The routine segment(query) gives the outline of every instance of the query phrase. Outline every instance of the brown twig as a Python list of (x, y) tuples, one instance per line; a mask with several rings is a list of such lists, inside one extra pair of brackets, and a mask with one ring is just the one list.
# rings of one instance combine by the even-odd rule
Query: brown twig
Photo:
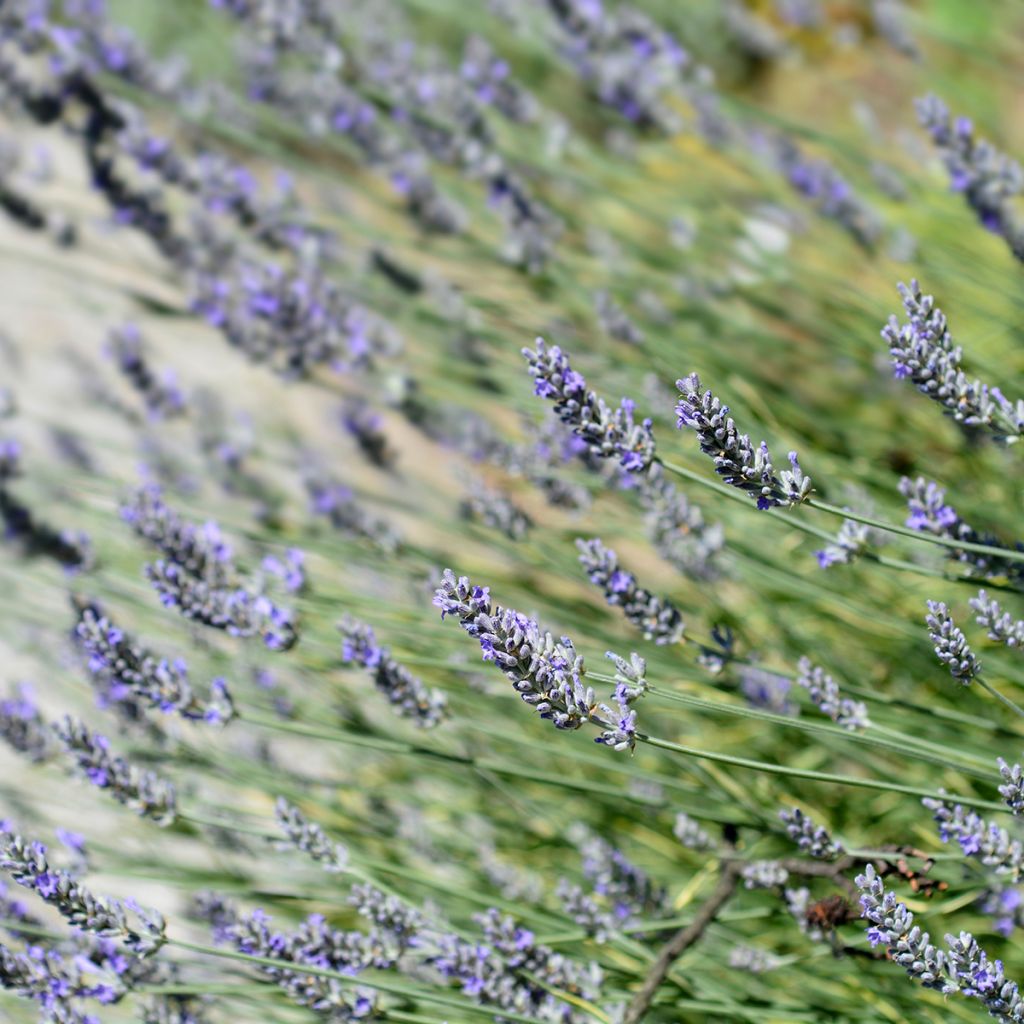
[(639, 1024), (648, 1010), (655, 995), (674, 963), (683, 952), (697, 941), (734, 893), (740, 877), (740, 864), (727, 862), (723, 866), (723, 873), (716, 888), (691, 922), (679, 931), (663, 946), (640, 988), (628, 1006), (623, 1017), (623, 1024)]

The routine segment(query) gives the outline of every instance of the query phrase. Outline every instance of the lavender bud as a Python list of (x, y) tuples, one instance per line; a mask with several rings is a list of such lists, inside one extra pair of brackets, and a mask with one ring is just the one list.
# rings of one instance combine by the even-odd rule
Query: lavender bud
[(798, 716), (800, 711), (799, 706), (790, 699), (791, 681), (786, 677), (755, 666), (743, 665), (739, 670), (741, 692), (752, 707), (760, 708), (775, 714), (786, 716)]
[(512, 502), (508, 496), (487, 487), (478, 481), (473, 486), (472, 492), (465, 497), (460, 506), (460, 514), (467, 519), (477, 519), (489, 527), (497, 530), (513, 541), (519, 541), (524, 539), (533, 525), (532, 519)]
[(342, 844), (329, 841), (319, 824), (308, 821), (298, 808), (288, 803), (283, 797), (278, 797), (275, 806), (275, 818), (287, 837), (287, 844), (307, 854), (314, 860), (322, 864), (325, 870), (331, 872), (345, 872), (348, 862), (348, 851)]
[(567, 879), (561, 878), (556, 885), (556, 897), (567, 916), (589, 936), (599, 943), (604, 943), (618, 931), (618, 922), (612, 912), (602, 907), (594, 896), (578, 885), (573, 884)]
[(1024, 774), (1020, 764), (1009, 765), (1003, 758), (999, 757), (997, 763), (1004, 785), (1000, 786), (999, 791), (1012, 812), (1016, 815), (1021, 815), (1024, 810)]
[(957, 627), (945, 603), (932, 601), (927, 601), (928, 611), (926, 622), (935, 652), (939, 660), (948, 666), (953, 677), (964, 685), (968, 685), (979, 674), (981, 665), (971, 650), (962, 631)]
[(811, 701), (826, 715), (843, 728), (851, 730), (870, 726), (865, 703), (842, 697), (836, 681), (820, 667), (813, 665), (808, 657), (802, 657), (798, 663), (797, 683), (807, 690)]
[(677, 381), (680, 397), (676, 409), (679, 429), (690, 428), (696, 432), (702, 452), (714, 458), (716, 471), (727, 483), (745, 491), (755, 498), (759, 509), (798, 504), (807, 500), (812, 492), (811, 480), (802, 473), (795, 453), (790, 453), (791, 468), (776, 476), (766, 441), (762, 441), (755, 451), (748, 435), (738, 435), (735, 423), (728, 415), (729, 410), (708, 390), (702, 391), (700, 377), (695, 373)]
[(680, 641), (685, 627), (680, 613), (671, 603), (637, 586), (635, 575), (619, 568), (617, 553), (604, 546), (599, 538), (589, 540), (577, 539), (576, 544), (580, 554), (580, 560), (592, 583), (604, 590), (605, 598), (609, 604), (621, 606), (627, 619), (640, 629), (646, 639), (652, 639), (659, 645), (672, 644)]
[(54, 732), (68, 753), (73, 756), (80, 774), (93, 784), (110, 792), (118, 802), (127, 806), (143, 817), (150, 818), (160, 825), (165, 826), (173, 823), (177, 814), (175, 791), (173, 785), (150, 771), (144, 771), (128, 763), (124, 758), (112, 755), (107, 737), (93, 733), (82, 723), (66, 715), (61, 723), (54, 725)]
[(11, 830), (0, 829), (0, 867), (11, 875), (17, 883), (36, 892), (45, 902), (53, 906), (76, 928), (123, 941), (129, 949), (144, 957), (156, 951), (166, 941), (164, 920), (157, 912), (130, 905), (141, 925), (141, 932), (129, 927), (124, 904), (112, 899), (94, 896), (65, 872), (52, 870), (46, 858), (46, 847), (38, 842), (29, 843)]
[(557, 345), (547, 349), (544, 339), (537, 337), (535, 351), (524, 347), (522, 351), (529, 364), (529, 372), (534, 378), (536, 395), (553, 401), (560, 419), (588, 444), (591, 454), (603, 458), (617, 457), (622, 468), (629, 473), (641, 472), (649, 466), (655, 456), (655, 443), (649, 418), (637, 425), (633, 417), (635, 405), (630, 399), (623, 399), (618, 409), (613, 411), (587, 387), (582, 375), (571, 369), (569, 360)]
[(976, 597), (969, 600), (969, 605), (976, 613), (975, 621), (980, 626), (987, 628), (989, 638), (1015, 650), (1024, 651), (1024, 620), (1014, 620), (1010, 614), (1002, 611), (1000, 604), (994, 599), (990, 599), (985, 590), (981, 590)]
[(840, 844), (832, 840), (827, 830), (823, 826), (818, 826), (798, 808), (780, 811), (780, 818), (785, 825), (787, 833), (792, 841), (796, 843), (802, 852), (814, 859), (835, 860), (844, 850)]
[(729, 955), (728, 964), (731, 969), (745, 971), (755, 974), (767, 973), (776, 969), (780, 966), (781, 962), (778, 957), (766, 950), (744, 945), (739, 945), (732, 948)]
[(107, 337), (111, 356), (115, 359), (120, 370), (142, 396), (150, 419), (164, 419), (182, 415), (186, 409), (184, 395), (174, 382), (173, 376), (166, 373), (162, 381), (152, 372), (143, 355), (141, 334), (135, 325), (128, 323), (112, 330)]
[(673, 830), (674, 834), (683, 846), (699, 852), (706, 852), (718, 849), (718, 844), (700, 825), (697, 821), (681, 811), (676, 818)]
[(844, 519), (837, 533), (835, 541), (815, 553), (820, 568), (825, 569), (837, 564), (850, 564), (855, 561), (868, 549), (871, 531), (867, 526), (849, 519)]
[(902, 283), (898, 286), (908, 319), (902, 324), (892, 315), (881, 336), (888, 342), (895, 377), (909, 379), (921, 392), (946, 408), (956, 421), (970, 427), (985, 428), (1003, 443), (1015, 443), (1024, 431), (1024, 399), (1011, 404), (998, 389), (968, 378), (961, 368), (962, 348), (954, 344), (945, 315), (935, 304), (933, 297), (923, 295), (916, 280), (912, 280), (909, 288)]
[(357, 663), (371, 672), (377, 689), (384, 694), (400, 716), (412, 719), (415, 724), (423, 728), (433, 728), (448, 716), (446, 696), (438, 690), (428, 690), (424, 684), (391, 656), (389, 648), (377, 645), (373, 628), (346, 615), (337, 627), (342, 634), (342, 662)]
[(1020, 877), (1024, 860), (1024, 847), (1019, 840), (1011, 839), (1006, 830), (988, 822), (975, 812), (941, 799), (926, 798), (921, 801), (933, 814), (941, 841), (947, 842), (954, 838), (959, 844), (964, 855), (977, 858), (984, 864), (992, 868), (997, 875), (1009, 875), (1015, 881)]
[(13, 749), (26, 756), (32, 761), (39, 763), (49, 759), (53, 752), (52, 735), (44, 723), (38, 708), (32, 699), (30, 689), (27, 684), (22, 684), (16, 695), (0, 701), (0, 735)]
[(644, 339), (643, 331), (634, 324), (622, 308), (611, 296), (606, 290), (600, 290), (594, 294), (595, 313), (602, 330), (612, 338), (630, 345), (640, 345)]
[(748, 862), (741, 871), (745, 889), (770, 889), (784, 885), (789, 876), (788, 871), (777, 861), (767, 860)]

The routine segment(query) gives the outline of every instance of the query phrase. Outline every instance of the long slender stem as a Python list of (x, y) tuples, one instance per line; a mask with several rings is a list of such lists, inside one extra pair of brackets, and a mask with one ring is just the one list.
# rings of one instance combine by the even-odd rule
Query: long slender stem
[(1019, 717), (1024, 718), (1024, 709), (1003, 694), (981, 677), (976, 677), (975, 680), (981, 687), (1008, 707)]
[(733, 895), (737, 886), (740, 874), (739, 864), (725, 863), (722, 875), (716, 888), (691, 922), (679, 931), (663, 946), (640, 988), (627, 1007), (622, 1020), (624, 1024), (639, 1024), (649, 1009), (655, 995), (674, 963), (684, 951), (697, 942), (719, 911)]

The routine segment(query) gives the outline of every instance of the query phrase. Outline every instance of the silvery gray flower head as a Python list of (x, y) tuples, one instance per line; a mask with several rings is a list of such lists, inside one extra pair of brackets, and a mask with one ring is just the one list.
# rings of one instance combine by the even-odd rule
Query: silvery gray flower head
[(780, 959), (769, 951), (746, 945), (736, 945), (730, 951), (728, 962), (730, 969), (741, 970), (756, 974), (766, 973), (777, 969), (781, 964)]
[(572, 883), (568, 878), (561, 878), (557, 881), (555, 894), (564, 913), (590, 937), (600, 944), (607, 942), (609, 938), (618, 932), (620, 923), (612, 911), (601, 905), (592, 893), (586, 891), (582, 886)]
[(791, 698), (792, 682), (787, 677), (753, 665), (741, 665), (738, 670), (741, 691), (750, 706), (768, 711), (774, 714), (792, 717), (800, 715), (800, 708)]
[(802, 657), (798, 663), (797, 683), (807, 690), (811, 701), (826, 715), (838, 725), (850, 731), (870, 726), (866, 705), (862, 702), (841, 696), (839, 686), (832, 677), (819, 666), (814, 666), (808, 657)]
[(526, 537), (533, 525), (533, 521), (528, 514), (514, 504), (508, 495), (488, 487), (480, 479), (472, 482), (469, 493), (464, 497), (460, 505), (460, 513), (465, 519), (478, 520), (488, 527), (499, 531), (512, 541), (520, 541)]
[(806, 886), (797, 888), (784, 888), (783, 893), (787, 910), (796, 923), (801, 933), (813, 941), (821, 941), (825, 936), (823, 929), (809, 920), (808, 912), (813, 903), (810, 891)]
[(747, 863), (741, 870), (741, 875), (745, 889), (771, 889), (785, 884), (789, 877), (789, 873), (777, 860), (759, 860)]
[(46, 726), (28, 684), (24, 683), (7, 698), (0, 701), (0, 737), (14, 749), (34, 762), (40, 763), (49, 759), (54, 751), (51, 732)]
[(698, 375), (694, 373), (677, 381), (680, 396), (676, 409), (679, 429), (692, 428), (697, 435), (701, 451), (713, 458), (716, 472), (729, 484), (747, 492), (755, 499), (759, 509), (800, 504), (808, 499), (813, 489), (811, 479), (803, 474), (795, 451), (788, 454), (791, 468), (776, 475), (767, 444), (764, 440), (755, 450), (748, 435), (738, 433), (735, 422), (728, 416), (729, 408), (721, 403), (709, 389), (703, 389)]
[(802, 852), (814, 859), (833, 860), (843, 852), (843, 847), (832, 839), (826, 828), (817, 825), (798, 808), (781, 811), (779, 816), (785, 827), (790, 839), (795, 842)]
[(137, 326), (130, 322), (109, 331), (107, 343), (111, 357), (115, 360), (119, 369), (141, 395), (150, 418), (155, 420), (171, 418), (183, 415), (187, 409), (184, 395), (176, 383), (172, 373), (166, 372), (161, 379), (155, 375), (144, 357), (142, 336)]
[(79, 773), (94, 785), (110, 792), (118, 802), (124, 804), (141, 816), (148, 818), (163, 826), (172, 824), (177, 817), (176, 794), (172, 784), (150, 771), (140, 769), (123, 758), (112, 754), (106, 737), (92, 732), (84, 724), (68, 715), (61, 722), (54, 725), (54, 733), (75, 761)]
[(648, 534), (659, 554), (684, 575), (699, 580), (715, 579), (722, 572), (715, 561), (725, 544), (724, 528), (721, 523), (707, 523), (699, 507), (691, 503), (666, 476), (659, 463), (652, 463), (638, 490), (639, 499), (646, 512)]
[(1000, 756), (997, 760), (997, 765), (1004, 784), (999, 787), (999, 791), (1012, 812), (1018, 816), (1024, 813), (1024, 772), (1019, 762), (1011, 765)]
[(400, 716), (409, 718), (421, 728), (434, 728), (448, 717), (447, 699), (442, 691), (429, 689), (415, 676), (391, 656), (390, 649), (377, 644), (373, 628), (346, 615), (337, 626), (342, 635), (342, 662), (359, 664), (371, 672), (377, 689), (384, 694)]
[(587, 443), (592, 454), (602, 458), (617, 458), (622, 468), (631, 473), (643, 472), (651, 463), (655, 454), (655, 443), (650, 418), (638, 424), (634, 419), (635, 402), (624, 398), (619, 408), (614, 411), (588, 389), (582, 375), (572, 369), (568, 358), (557, 345), (548, 348), (543, 338), (537, 337), (535, 350), (524, 348), (522, 352), (529, 364), (529, 371), (535, 382), (535, 395), (554, 401), (559, 418)]
[(663, 911), (666, 894), (665, 889), (656, 883), (642, 870), (630, 861), (620, 849), (584, 827), (570, 829), (569, 837), (577, 846), (580, 852), (582, 873), (591, 883), (595, 892), (611, 902), (613, 911), (620, 920), (643, 914), (657, 914)]
[(296, 806), (290, 804), (283, 797), (279, 797), (275, 804), (275, 819), (286, 836), (287, 842), (283, 845), (292, 847), (307, 854), (328, 872), (344, 872), (348, 864), (348, 853), (345, 845), (330, 841), (317, 823), (309, 821)]
[(673, 828), (673, 833), (682, 845), (690, 849), (700, 852), (706, 852), (718, 849), (718, 842), (708, 834), (695, 819), (680, 811), (677, 815)]
[(629, 662), (613, 652), (609, 651), (605, 655), (615, 665), (616, 696), (621, 696), (628, 705), (644, 695), (648, 689), (648, 684), (646, 678), (646, 660), (635, 652), (631, 652)]
[(911, 979), (918, 980), (925, 987), (948, 993), (956, 990), (956, 985), (949, 980), (946, 953), (938, 947), (930, 943), (929, 936), (914, 924), (914, 915), (885, 888), (873, 865), (868, 863), (863, 874), (856, 877), (855, 883), (860, 891), (861, 916), (871, 923), (866, 934), (872, 945), (884, 944), (892, 960), (904, 968)]
[(356, 908), (357, 913), (368, 920), (378, 928), (392, 935), (403, 948), (415, 944), (417, 935), (425, 928), (426, 922), (422, 913), (415, 908), (393, 895), (386, 894), (368, 884), (358, 884), (351, 887), (348, 902)]
[(659, 645), (678, 643), (682, 637), (685, 626), (680, 613), (671, 603), (638, 586), (634, 575), (620, 568), (616, 553), (605, 547), (598, 537), (587, 540), (577, 539), (576, 545), (580, 553), (579, 559), (591, 582), (602, 589), (609, 604), (621, 607), (627, 619), (643, 632), (645, 639), (652, 639)]
[(940, 661), (947, 665), (954, 678), (964, 685), (968, 685), (979, 674), (981, 665), (968, 644), (965, 635), (956, 625), (944, 602), (927, 601), (928, 611), (926, 622), (935, 652)]
[(839, 564), (850, 564), (858, 559), (868, 548), (871, 537), (870, 527), (850, 519), (844, 519), (838, 530), (835, 541), (815, 553), (819, 566), (824, 569)]
[(446, 568), (432, 603), (442, 611), (442, 618), (450, 614), (457, 615), (464, 630), (479, 641), (485, 660), (492, 661), (511, 681), (523, 700), (538, 710), (542, 717), (550, 719), (557, 728), (575, 730), (592, 719), (597, 705), (593, 690), (585, 685), (583, 657), (577, 654), (569, 637), (557, 642), (549, 632), (542, 632), (537, 623), (516, 611), (491, 604), (488, 588), (471, 585), (467, 577), (456, 578), (452, 570)]
[(1008, 612), (1004, 612), (996, 599), (989, 598), (985, 590), (980, 590), (977, 596), (969, 600), (969, 604), (976, 614), (975, 620), (978, 625), (986, 628), (989, 639), (1003, 644), (1016, 651), (1024, 653), (1024, 620), (1015, 620)]
[(125, 690), (142, 699), (149, 705), (166, 713), (175, 712), (187, 719), (216, 724), (225, 724), (235, 716), (234, 706), (224, 680), (219, 678), (210, 682), (210, 697), (206, 701), (195, 694), (188, 679), (187, 667), (182, 659), (158, 659), (88, 603), (80, 605), (74, 636), (87, 657), (87, 667), (94, 676), (101, 676), (109, 683), (111, 691)]
[[(40, 842), (29, 842), (9, 829), (0, 828), (0, 869), (7, 871), (17, 883), (36, 892), (45, 902), (53, 906), (76, 928), (102, 936), (116, 939), (143, 958), (158, 950), (166, 942), (164, 918), (156, 911), (140, 907), (132, 901), (121, 902), (108, 898), (96, 897), (65, 872), (51, 869), (46, 857), (46, 847)], [(126, 908), (133, 911), (138, 921), (138, 928), (129, 925)]]
[(955, 979), (961, 995), (978, 999), (988, 1010), (991, 1016), (1004, 1021), (1024, 1021), (1024, 1001), (1019, 992), (1017, 983), (1005, 978), (1002, 961), (990, 959), (977, 941), (970, 933), (961, 932), (958, 936), (947, 934), (946, 941), (948, 946), (947, 963), (950, 974)]
[(976, 136), (972, 122), (966, 116), (952, 120), (948, 107), (936, 96), (931, 94), (915, 101), (920, 124), (930, 135), (946, 166), (953, 191), (961, 192), (985, 228), (1003, 237), (1016, 258), (1024, 261), (1024, 227), (1015, 216), (1011, 201), (1024, 187), (1024, 173), (1018, 163), (999, 151), (989, 142)]
[(917, 280), (912, 280), (909, 288), (901, 282), (898, 286), (908, 319), (901, 324), (893, 314), (881, 335), (888, 343), (895, 376), (900, 379), (909, 379), (922, 393), (942, 405), (956, 421), (970, 427), (984, 428), (1004, 443), (1016, 443), (1024, 432), (1024, 399), (1012, 404), (997, 387), (991, 387), (967, 376), (961, 367), (962, 349), (953, 342), (946, 318), (931, 295), (923, 295)]
[(924, 798), (921, 803), (932, 812), (942, 842), (956, 840), (965, 856), (978, 858), (983, 864), (992, 868), (997, 875), (1009, 875), (1015, 882), (1020, 878), (1024, 864), (1024, 846), (1019, 840), (1011, 838), (1007, 830), (987, 821), (975, 812), (944, 799)]
[(325, 517), (336, 530), (368, 540), (385, 552), (391, 554), (398, 550), (401, 542), (400, 535), (392, 525), (385, 520), (367, 511), (357, 500), (351, 489), (328, 473), (309, 463), (303, 470), (303, 484), (309, 497), (311, 514)]

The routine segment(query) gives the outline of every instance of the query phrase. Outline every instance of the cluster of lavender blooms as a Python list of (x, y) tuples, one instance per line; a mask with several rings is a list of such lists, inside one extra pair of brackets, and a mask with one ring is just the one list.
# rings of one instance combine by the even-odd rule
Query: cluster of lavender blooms
[(0, 701), (0, 737), (13, 749), (34, 762), (40, 763), (49, 759), (53, 751), (52, 736), (34, 700), (28, 684), (21, 684), (17, 691)]
[(580, 554), (579, 560), (592, 583), (602, 589), (609, 604), (621, 607), (626, 618), (640, 630), (646, 638), (660, 645), (673, 644), (682, 640), (684, 625), (681, 614), (671, 603), (638, 586), (634, 575), (620, 568), (616, 553), (604, 546), (600, 539), (593, 538), (588, 540), (578, 539), (576, 543)]
[(279, 797), (275, 804), (275, 819), (287, 838), (284, 845), (305, 853), (329, 872), (340, 873), (346, 870), (349, 860), (348, 851), (344, 845), (330, 841), (322, 829), (317, 823), (309, 821), (296, 806), (290, 804), (283, 797)]
[(999, 792), (1012, 812), (1019, 817), (1024, 811), (1024, 772), (1018, 763), (1011, 765), (1000, 756), (997, 760), (997, 765), (1004, 784), (999, 787)]
[(120, 803), (162, 826), (172, 825), (177, 816), (176, 792), (173, 785), (153, 772), (141, 769), (111, 752), (109, 741), (106, 737), (92, 731), (81, 722), (66, 715), (63, 720), (54, 726), (54, 732), (66, 751), (73, 759), (79, 773), (94, 785), (108, 792)]
[(666, 476), (659, 463), (652, 463), (637, 489), (640, 502), (646, 513), (646, 523), (649, 537), (660, 555), (681, 573), (695, 580), (708, 580), (716, 578), (721, 572), (716, 560), (725, 543), (724, 529), (720, 523), (707, 523), (700, 508), (690, 502)]
[(460, 504), (460, 513), (464, 518), (478, 520), (488, 527), (499, 531), (511, 540), (520, 541), (526, 537), (533, 525), (533, 521), (527, 513), (515, 505), (508, 496), (487, 486), (480, 480), (473, 482), (471, 492), (465, 496)]
[(755, 498), (759, 509), (766, 510), (773, 507), (800, 504), (808, 499), (812, 490), (812, 480), (803, 474), (795, 451), (788, 455), (792, 467), (776, 476), (766, 441), (762, 441), (755, 451), (747, 434), (738, 434), (728, 410), (710, 390), (702, 390), (700, 377), (695, 373), (677, 381), (680, 397), (676, 409), (679, 429), (688, 428), (696, 432), (702, 452), (714, 458), (716, 472), (729, 484), (745, 491)]
[(308, 586), (308, 579), (305, 566), (305, 553), (300, 549), (292, 547), (287, 549), (283, 558), (273, 555), (266, 555), (261, 562), (261, 567), (267, 574), (281, 580), (287, 593), (300, 594), (305, 592)]
[(12, 139), (0, 138), (0, 208), (14, 221), (22, 227), (30, 231), (47, 233), (57, 245), (64, 247), (74, 245), (77, 235), (74, 224), (61, 212), (47, 208), (27, 192), (25, 188), (18, 180), (18, 172), (23, 161), (19, 147)]
[(1017, 651), (1024, 651), (1024, 621), (1014, 619), (1008, 612), (1004, 612), (998, 601), (992, 598), (991, 599), (983, 588), (975, 598), (969, 600), (970, 607), (974, 610), (976, 623), (987, 629), (987, 637)]
[(1024, 260), (1024, 226), (1014, 213), (1011, 200), (1024, 189), (1024, 173), (1018, 163), (999, 151), (986, 140), (977, 137), (971, 120), (963, 116), (953, 121), (948, 107), (936, 95), (927, 95), (916, 102), (919, 121), (931, 137), (946, 166), (952, 190), (962, 193), (984, 227), (1002, 236), (1017, 259)]
[(143, 398), (150, 419), (165, 419), (184, 414), (186, 407), (184, 395), (177, 385), (172, 371), (167, 371), (161, 381), (153, 372), (144, 357), (141, 332), (135, 324), (125, 323), (109, 332), (107, 343), (109, 354), (116, 362), (119, 369)]
[(933, 813), (941, 841), (946, 842), (956, 840), (965, 856), (977, 858), (999, 876), (1008, 876), (1015, 882), (1020, 878), (1024, 862), (1024, 847), (1019, 840), (1012, 839), (1007, 830), (987, 821), (975, 812), (943, 799), (924, 798), (922, 802)]
[(36, 517), (30, 509), (10, 491), (10, 483), (21, 474), (21, 445), (12, 439), (0, 439), (0, 515), (5, 539), (16, 541), (28, 556), (44, 556), (52, 558), (69, 573), (88, 571), (94, 564), (94, 555), (90, 538), (84, 532), (67, 530), (58, 531)]
[(158, 549), (164, 557), (145, 566), (145, 572), (166, 607), (178, 609), (186, 618), (243, 637), (259, 634), (268, 649), (282, 651), (294, 645), (298, 637), (290, 612), (273, 604), (267, 596), (252, 591), (240, 583), (238, 569), (233, 565), (231, 548), (214, 522), (208, 522), (201, 529), (184, 521), (164, 503), (159, 486), (149, 485), (138, 489), (131, 500), (122, 506), (121, 515), (136, 533)]
[(187, 664), (180, 658), (170, 661), (155, 656), (98, 611), (94, 605), (82, 604), (79, 613), (79, 620), (75, 627), (75, 636), (87, 659), (87, 667), (94, 676), (101, 677), (107, 685), (107, 697), (115, 702), (130, 694), (165, 713), (177, 713), (185, 718), (215, 724), (224, 724), (234, 717), (235, 711), (226, 683), (221, 677), (211, 680), (209, 698), (204, 700), (196, 695), (188, 679)]
[(835, 680), (819, 666), (813, 665), (808, 657), (802, 657), (797, 664), (798, 673), (796, 680), (799, 685), (806, 689), (811, 700), (821, 711), (841, 727), (852, 731), (870, 726), (866, 705), (862, 702), (841, 696), (839, 687)]
[(352, 400), (345, 401), (341, 409), (340, 422), (344, 429), (356, 442), (360, 451), (372, 464), (380, 468), (388, 468), (394, 463), (395, 453), (389, 446), (387, 436), (383, 431), (381, 416), (364, 400)]
[(385, 520), (370, 513), (357, 501), (351, 489), (324, 472), (309, 465), (303, 474), (303, 483), (309, 497), (311, 511), (314, 515), (326, 517), (335, 529), (369, 541), (388, 553), (396, 551), (400, 544), (400, 537), (393, 526)]
[(789, 872), (782, 864), (775, 860), (759, 860), (749, 862), (742, 867), (740, 874), (745, 888), (749, 890), (758, 889), (774, 889), (784, 885), (789, 877)]
[(894, 374), (898, 379), (908, 379), (925, 395), (942, 405), (958, 423), (987, 430), (1003, 443), (1016, 443), (1024, 433), (1024, 400), (1008, 401), (997, 387), (991, 387), (967, 376), (961, 366), (962, 348), (954, 344), (945, 315), (935, 304), (933, 296), (923, 295), (917, 280), (912, 280), (910, 286), (898, 284), (907, 319), (901, 324), (893, 314), (881, 334), (889, 345)]
[(625, 5), (609, 11), (602, 3), (588, 0), (548, 0), (547, 7), (563, 35), (563, 44), (567, 60), (598, 101), (640, 128), (669, 132), (678, 129), (678, 116), (671, 98), (683, 94), (684, 72), (691, 68), (690, 58), (674, 37), (640, 10)]
[(458, 983), (463, 993), (478, 1003), (526, 1015), (536, 1020), (562, 1024), (582, 1024), (588, 1015), (557, 996), (556, 992), (564, 992), (577, 999), (593, 1000), (599, 996), (603, 978), (599, 967), (593, 963), (581, 965), (537, 942), (533, 932), (493, 908), (475, 917), (483, 932), (482, 941), (472, 941), (453, 934), (441, 934), (435, 941), (436, 951), (429, 955), (426, 962), (443, 976)]
[(962, 630), (956, 625), (946, 604), (942, 602), (928, 601), (926, 621), (930, 639), (934, 646), (935, 654), (941, 662), (947, 665), (952, 676), (963, 685), (968, 685), (980, 674), (981, 664), (971, 649)]
[[(7, 821), (0, 828), (0, 869), (5, 871), (20, 885), (33, 891), (45, 902), (54, 907), (74, 928), (106, 938), (116, 939), (137, 955), (144, 957), (156, 952), (166, 941), (164, 919), (156, 911), (94, 895), (63, 871), (53, 869), (46, 858), (46, 846), (37, 841), (29, 842), (14, 831)], [(132, 910), (138, 921), (137, 929), (130, 925), (126, 910)]]
[(790, 717), (798, 716), (800, 712), (799, 706), (791, 698), (792, 684), (790, 678), (754, 665), (741, 665), (739, 669), (740, 690), (750, 706), (762, 709), (774, 714)]
[(445, 569), (432, 604), (441, 609), (442, 619), (449, 614), (457, 616), (463, 629), (479, 642), (485, 660), (492, 661), (511, 681), (522, 699), (558, 729), (576, 730), (589, 721), (601, 726), (605, 731), (595, 740), (618, 750), (631, 749), (635, 740), (635, 715), (624, 710), (619, 721), (603, 720), (596, 712), (602, 709), (592, 689), (586, 685), (584, 662), (567, 636), (557, 642), (549, 632), (541, 630), (537, 622), (514, 610), (491, 604), (489, 588), (471, 585), (467, 577), (456, 577), (452, 569)]
[(979, 901), (978, 906), (982, 912), (992, 915), (992, 925), (994, 930), (1005, 938), (1009, 938), (1016, 928), (1024, 927), (1024, 900), (1019, 887), (993, 885)]
[[(985, 533), (980, 533), (961, 519), (955, 509), (945, 502), (945, 490), (933, 481), (920, 477), (913, 479), (902, 477), (898, 488), (906, 500), (909, 513), (905, 523), (908, 527), (939, 536), (974, 544), (1002, 547), (1007, 547), (995, 536)], [(966, 567), (972, 573), (987, 577), (1007, 577), (1012, 580), (1019, 579), (1021, 572), (1020, 564), (990, 554), (950, 549), (950, 557)]]
[(794, 190), (806, 199), (821, 216), (835, 221), (845, 229), (859, 245), (869, 249), (877, 242), (882, 232), (882, 224), (878, 216), (854, 191), (848, 182), (826, 160), (807, 158), (792, 138), (777, 134), (772, 140), (771, 153), (775, 166)]
[(892, 961), (905, 969), (910, 978), (945, 995), (957, 992), (968, 998), (979, 999), (992, 1017), (1005, 1022), (1024, 1022), (1024, 1002), (1016, 982), (1006, 979), (1001, 960), (992, 960), (970, 933), (962, 932), (958, 936), (946, 934), (947, 949), (943, 949), (931, 943), (929, 935), (914, 923), (914, 916), (883, 883), (872, 865), (868, 864), (864, 873), (854, 880), (859, 889), (862, 915), (870, 924), (866, 934), (872, 945), (884, 944)]
[(344, 985), (334, 978), (308, 973), (303, 967), (324, 968), (355, 975), (368, 967), (390, 968), (394, 961), (385, 951), (375, 949), (373, 938), (361, 932), (341, 932), (328, 927), (322, 915), (310, 915), (295, 932), (273, 931), (270, 926), (271, 918), (260, 909), (240, 916), (234, 908), (216, 900), (205, 902), (201, 911), (214, 925), (214, 935), (218, 942), (227, 943), (246, 955), (270, 959), (293, 967), (258, 965), (260, 973), (276, 982), (296, 1004), (313, 1010), (330, 1020), (349, 1022), (374, 1018), (377, 1014), (375, 992), (364, 987)]
[[(838, 564), (851, 564), (867, 551), (871, 537), (870, 527), (850, 519), (844, 519), (833, 542), (814, 554), (821, 569), (826, 569)], [(847, 507), (843, 511), (850, 511)]]
[(584, 827), (570, 830), (569, 837), (580, 849), (582, 874), (590, 881), (594, 892), (609, 903), (614, 917), (620, 924), (643, 915), (658, 915), (665, 911), (666, 892), (643, 871), (629, 860), (621, 850)]
[(780, 811), (779, 817), (785, 826), (788, 837), (808, 856), (816, 859), (835, 860), (844, 850), (841, 845), (833, 840), (827, 830), (822, 826), (818, 826), (798, 808)]
[(718, 842), (710, 836), (695, 819), (681, 812), (677, 814), (673, 828), (673, 833), (683, 846), (698, 852), (706, 852), (718, 849)]
[(782, 964), (780, 958), (766, 950), (745, 945), (737, 945), (732, 948), (729, 955), (728, 964), (731, 969), (745, 971), (755, 974), (767, 973), (777, 969)]
[(655, 443), (650, 420), (646, 419), (639, 424), (634, 421), (635, 404), (629, 399), (623, 399), (618, 409), (613, 410), (587, 388), (584, 377), (572, 369), (568, 358), (557, 345), (548, 348), (543, 338), (536, 338), (536, 350), (524, 348), (523, 353), (529, 364), (529, 372), (534, 377), (536, 395), (554, 402), (559, 418), (587, 443), (592, 454), (602, 458), (617, 458), (623, 470), (633, 473), (646, 469), (655, 457)]
[(341, 660), (347, 664), (355, 663), (370, 671), (377, 689), (384, 694), (399, 715), (410, 719), (421, 728), (432, 728), (443, 722), (448, 715), (447, 702), (444, 694), (437, 690), (430, 690), (415, 676), (391, 656), (390, 649), (377, 644), (373, 628), (347, 615), (338, 625), (342, 638)]

